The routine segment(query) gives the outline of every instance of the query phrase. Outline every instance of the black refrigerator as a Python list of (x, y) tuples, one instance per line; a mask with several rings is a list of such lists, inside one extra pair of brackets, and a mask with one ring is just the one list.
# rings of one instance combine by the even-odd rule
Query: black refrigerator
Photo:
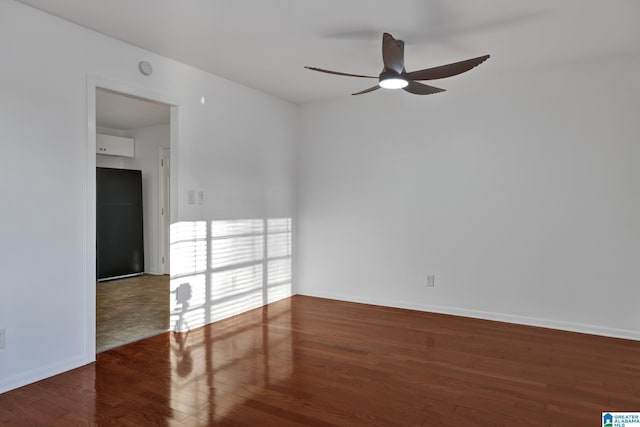
[(96, 198), (97, 280), (101, 281), (143, 274), (144, 270), (143, 213), (142, 200), (142, 178), (140, 170), (115, 169), (97, 167), (96, 172)]

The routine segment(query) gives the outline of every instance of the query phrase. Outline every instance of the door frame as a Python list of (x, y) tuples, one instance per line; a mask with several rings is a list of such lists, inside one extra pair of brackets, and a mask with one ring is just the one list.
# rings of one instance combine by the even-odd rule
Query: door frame
[(171, 220), (170, 208), (171, 204), (170, 189), (167, 185), (166, 175), (168, 175), (170, 182), (171, 176), (171, 163), (170, 159), (171, 149), (163, 147), (159, 149), (158, 171), (159, 183), (159, 222), (159, 245), (158, 262), (161, 274), (170, 274), (170, 260), (168, 243), (169, 235), (169, 227)]
[[(179, 104), (177, 97), (143, 88), (93, 75), (87, 74), (86, 85), (87, 109), (86, 122), (87, 138), (86, 151), (86, 261), (85, 338), (85, 361), (90, 363), (96, 360), (96, 89), (105, 89), (128, 95), (166, 104), (170, 106), (170, 146), (171, 164), (174, 170), (170, 179), (170, 193), (176, 194), (178, 186), (176, 168), (177, 162)], [(170, 198), (170, 218), (177, 218), (178, 213), (177, 197)]]

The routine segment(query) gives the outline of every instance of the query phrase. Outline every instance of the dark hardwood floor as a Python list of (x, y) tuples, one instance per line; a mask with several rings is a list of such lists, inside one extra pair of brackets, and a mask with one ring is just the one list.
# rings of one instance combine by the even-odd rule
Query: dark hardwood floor
[(640, 342), (622, 340), (479, 320), (297, 296), (187, 333), (166, 333), (101, 353), (97, 363), (0, 395), (0, 424), (12, 426), (196, 426), (219, 425), (250, 426), (569, 426), (601, 426), (601, 411), (640, 411)]

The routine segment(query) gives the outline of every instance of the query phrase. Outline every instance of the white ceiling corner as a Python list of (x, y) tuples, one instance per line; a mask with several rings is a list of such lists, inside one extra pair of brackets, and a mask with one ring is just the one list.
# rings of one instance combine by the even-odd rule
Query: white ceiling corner
[[(303, 69), (307, 65), (360, 74), (379, 73), (382, 67), (381, 37), (383, 30), (406, 42), (406, 63), (409, 71), (443, 64), (485, 54), (492, 54), (491, 60), (481, 66), (484, 72), (545, 66), (557, 63), (618, 55), (637, 55), (640, 51), (640, 26), (636, 23), (640, 14), (640, 0), (538, 0), (534, 1), (494, 0), (395, 0), (391, 3), (377, 0), (267, 0), (230, 1), (224, 0), (112, 0), (99, 2), (82, 0), (19, 0), (24, 3), (102, 33), (259, 90), (299, 103), (344, 96), (367, 87), (371, 83), (353, 78), (327, 75)], [(452, 77), (472, 79), (471, 75)]]

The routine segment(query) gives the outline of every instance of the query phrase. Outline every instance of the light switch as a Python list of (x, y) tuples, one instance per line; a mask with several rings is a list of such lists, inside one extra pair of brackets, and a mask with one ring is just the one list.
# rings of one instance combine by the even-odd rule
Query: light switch
[(190, 205), (194, 205), (195, 203), (195, 191), (193, 190), (188, 190), (187, 195), (187, 203)]
[(202, 190), (198, 190), (197, 195), (197, 201), (199, 205), (202, 205), (204, 202), (204, 191)]

